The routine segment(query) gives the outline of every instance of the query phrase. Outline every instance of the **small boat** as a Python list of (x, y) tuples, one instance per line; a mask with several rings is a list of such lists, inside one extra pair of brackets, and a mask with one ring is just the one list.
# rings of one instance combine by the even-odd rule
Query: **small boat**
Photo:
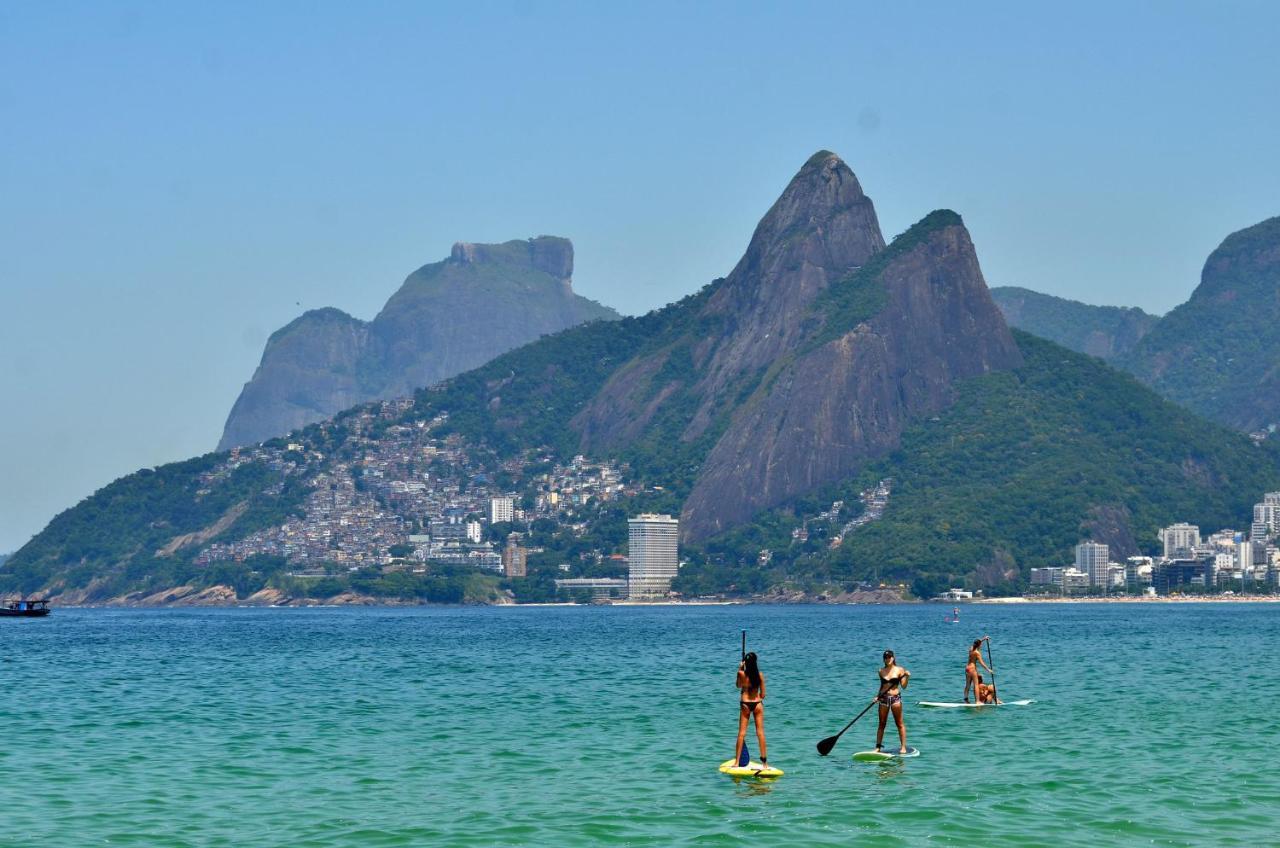
[(4, 606), (0, 606), (0, 617), (38, 617), (50, 615), (47, 599), (24, 599), (10, 602)]

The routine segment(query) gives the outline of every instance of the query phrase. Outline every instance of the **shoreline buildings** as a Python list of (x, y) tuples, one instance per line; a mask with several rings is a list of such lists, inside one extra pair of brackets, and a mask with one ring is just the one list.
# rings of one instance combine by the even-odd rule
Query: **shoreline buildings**
[(678, 571), (678, 520), (669, 515), (661, 515), (645, 513), (628, 520), (629, 541), (628, 558), (628, 597), (632, 600), (662, 598), (670, 592), (671, 583)]

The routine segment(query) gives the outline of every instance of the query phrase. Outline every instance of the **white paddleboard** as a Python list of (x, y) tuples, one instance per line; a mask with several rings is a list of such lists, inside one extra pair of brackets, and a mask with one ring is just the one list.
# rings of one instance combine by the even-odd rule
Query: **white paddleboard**
[(906, 753), (899, 753), (897, 745), (886, 745), (882, 751), (863, 751), (854, 753), (852, 758), (856, 761), (869, 762), (879, 762), (894, 759), (918, 757), (919, 750), (908, 745)]
[(1036, 702), (1029, 699), (1027, 700), (1005, 701), (999, 704), (981, 703), (939, 702), (922, 701), (917, 703), (918, 706), (936, 708), (981, 708), (1001, 706), (1026, 706)]

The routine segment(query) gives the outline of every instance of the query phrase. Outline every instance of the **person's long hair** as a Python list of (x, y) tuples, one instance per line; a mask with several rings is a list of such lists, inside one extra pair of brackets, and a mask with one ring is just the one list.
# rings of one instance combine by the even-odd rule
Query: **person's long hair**
[(750, 689), (759, 690), (761, 686), (761, 675), (758, 666), (758, 659), (755, 652), (750, 652), (745, 655), (744, 662), (744, 671), (750, 683)]
[(980, 648), (982, 641), (981, 639), (978, 639), (973, 642), (972, 649), (976, 650)]

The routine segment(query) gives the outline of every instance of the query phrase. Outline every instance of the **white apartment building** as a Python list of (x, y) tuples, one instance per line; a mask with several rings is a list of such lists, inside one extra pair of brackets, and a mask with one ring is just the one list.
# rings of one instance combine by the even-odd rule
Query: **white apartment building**
[(514, 498), (510, 497), (490, 498), (488, 516), (490, 524), (505, 522), (510, 522), (514, 520)]
[(669, 515), (642, 514), (628, 520), (629, 537), (628, 560), (628, 597), (632, 600), (660, 598), (668, 594), (672, 581), (678, 573), (678, 520)]
[(1177, 523), (1163, 529), (1159, 533), (1159, 538), (1163, 545), (1163, 554), (1165, 559), (1193, 559), (1195, 549), (1200, 546), (1200, 531), (1198, 526), (1185, 523)]
[(1254, 567), (1254, 543), (1250, 541), (1240, 541), (1237, 546), (1235, 568), (1243, 573), (1252, 571)]
[(1109, 560), (1109, 545), (1087, 541), (1077, 545), (1075, 549), (1075, 569), (1089, 575), (1089, 585), (1099, 587), (1110, 587)]

